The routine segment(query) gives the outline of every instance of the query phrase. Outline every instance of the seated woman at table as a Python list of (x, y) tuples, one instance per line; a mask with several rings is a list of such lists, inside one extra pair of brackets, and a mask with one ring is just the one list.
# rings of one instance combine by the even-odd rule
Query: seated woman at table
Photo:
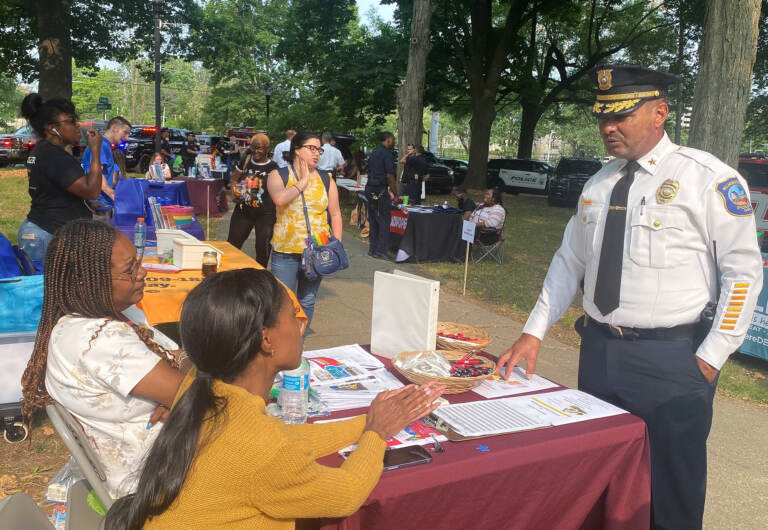
[(141, 267), (135, 248), (128, 238), (114, 228), (93, 220), (79, 220), (68, 223), (57, 232), (50, 244), (46, 256), (42, 314), (32, 355), (22, 379), (24, 415), (28, 417), (55, 399), (78, 419), (106, 470), (108, 490), (116, 498), (135, 489), (136, 473), (161, 428), (155, 422), (167, 412), (183, 378), (181, 363), (185, 359), (174, 342), (147, 323), (143, 312), (133, 305), (142, 300), (146, 271)]
[(232, 171), (230, 182), (236, 204), (230, 222), (227, 242), (240, 249), (250, 235), (251, 231), (255, 231), (255, 259), (262, 267), (267, 267), (271, 251), (270, 243), (276, 218), (275, 205), (267, 188), (267, 179), (269, 174), (279, 166), (268, 157), (270, 141), (266, 134), (256, 134), (251, 139), (249, 150), (243, 160), (236, 162)]
[(163, 155), (160, 153), (155, 153), (150, 163), (149, 168), (144, 177), (149, 180), (163, 182), (171, 179), (171, 172), (170, 168), (163, 160)]
[(476, 223), (477, 227), (481, 227), (499, 229), (504, 225), (506, 215), (506, 211), (502, 204), (502, 193), (498, 188), (487, 189), (484, 194), (484, 202), (479, 205), (470, 216), (470, 221)]
[[(111, 529), (156, 528), (294, 528), (296, 518), (346, 517), (358, 510), (379, 480), (387, 439), (412, 422), (430, 413), (445, 387), (413, 385), (379, 394), (367, 414), (344, 421), (319, 424), (288, 425), (266, 413), (266, 401), (277, 372), (297, 368), (302, 360), (302, 325), (286, 292), (270, 272), (251, 268), (222, 272), (209, 277), (191, 291), (183, 306), (180, 325), (182, 341), (196, 369), (188, 373), (164, 428), (146, 459), (135, 494), (117, 501), (107, 514), (106, 527)], [(325, 467), (315, 460), (354, 443), (358, 447), (340, 467)]]
[(291, 141), (290, 150), (283, 155), (289, 166), (272, 171), (269, 176), (268, 185), (269, 193), (276, 206), (276, 221), (272, 237), (272, 273), (295, 293), (308, 319), (307, 329), (311, 322), (317, 293), (322, 279), (308, 280), (301, 271), (302, 252), (307, 246), (308, 234), (303, 205), (302, 194), (305, 199), (312, 236), (320, 240), (324, 233), (327, 237), (331, 234), (341, 242), (342, 236), (342, 223), (337, 186), (328, 172), (315, 170), (315, 167), (323, 151), (318, 134), (304, 131), (295, 135)]

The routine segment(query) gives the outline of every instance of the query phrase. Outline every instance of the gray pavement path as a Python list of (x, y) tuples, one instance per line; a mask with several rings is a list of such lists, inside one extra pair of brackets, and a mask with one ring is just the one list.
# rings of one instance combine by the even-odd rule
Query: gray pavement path
[[(704, 527), (708, 529), (768, 529), (768, 409), (723, 396), (716, 396), (713, 425), (709, 441), (709, 478)], [(418, 274), (417, 266), (396, 264), (367, 257), (367, 246), (347, 232), (343, 241), (350, 260), (350, 268), (324, 280), (319, 291), (311, 333), (307, 336), (305, 347), (311, 349), (354, 343), (370, 343), (373, 277), (375, 270), (391, 270), (396, 267)], [(442, 288), (440, 293), (439, 320), (460, 322), (486, 328), (494, 339), (487, 349), (497, 356), (519, 336), (523, 324), (494, 312), (483, 304), (465, 299), (461, 295)], [(544, 339), (537, 367), (539, 374), (575, 388), (577, 381), (578, 350), (552, 339)], [(228, 221), (225, 217), (219, 228), (220, 239), (226, 239)], [(253, 255), (253, 238), (242, 247), (248, 254)]]

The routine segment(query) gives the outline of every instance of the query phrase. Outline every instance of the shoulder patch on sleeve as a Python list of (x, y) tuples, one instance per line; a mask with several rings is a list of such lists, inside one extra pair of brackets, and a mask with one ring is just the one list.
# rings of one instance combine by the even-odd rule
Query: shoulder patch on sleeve
[(747, 216), (752, 215), (753, 211), (749, 197), (746, 191), (737, 177), (733, 176), (721, 181), (716, 184), (716, 191), (721, 197), (723, 201), (725, 209), (732, 215), (737, 216)]

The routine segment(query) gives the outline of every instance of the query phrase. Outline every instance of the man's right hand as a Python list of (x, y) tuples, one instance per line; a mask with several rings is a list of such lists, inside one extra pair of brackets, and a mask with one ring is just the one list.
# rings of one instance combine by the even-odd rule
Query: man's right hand
[(526, 360), (526, 376), (529, 380), (534, 374), (539, 350), (541, 344), (541, 340), (534, 336), (526, 333), (523, 333), (512, 346), (503, 353), (499, 358), (496, 371), (497, 375), (506, 366), (505, 380), (509, 380), (515, 366), (522, 360)]

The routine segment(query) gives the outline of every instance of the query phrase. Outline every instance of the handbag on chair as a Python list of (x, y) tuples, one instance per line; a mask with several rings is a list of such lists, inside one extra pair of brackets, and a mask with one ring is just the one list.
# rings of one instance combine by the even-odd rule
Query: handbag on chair
[(304, 276), (309, 280), (314, 280), (321, 276), (326, 276), (335, 273), (336, 271), (346, 269), (349, 265), (347, 256), (344, 248), (341, 242), (333, 236), (329, 236), (329, 242), (324, 245), (315, 245), (312, 239), (311, 229), (309, 220), (307, 207), (303, 192), (302, 191), (301, 196), (307, 231), (308, 247), (303, 250), (302, 255), (301, 266)]

